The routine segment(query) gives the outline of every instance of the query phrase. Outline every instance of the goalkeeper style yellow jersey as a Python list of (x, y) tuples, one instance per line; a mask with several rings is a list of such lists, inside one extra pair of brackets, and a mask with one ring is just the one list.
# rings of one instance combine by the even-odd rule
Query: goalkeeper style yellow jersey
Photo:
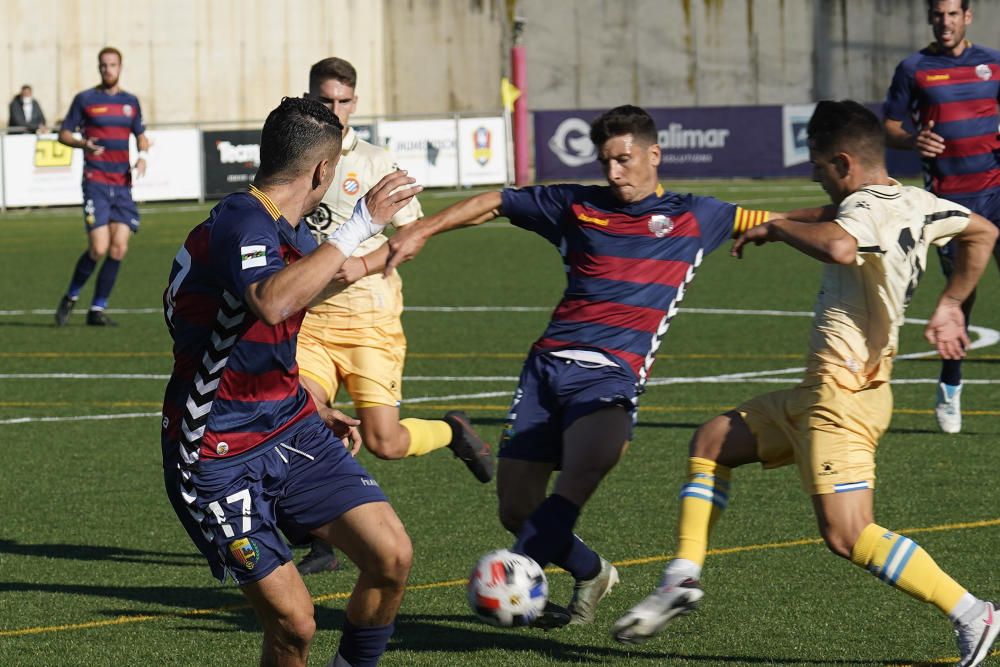
[[(334, 179), (319, 208), (305, 219), (316, 237), (324, 237), (349, 219), (357, 201), (385, 175), (399, 168), (390, 152), (360, 139), (353, 128), (348, 128), (343, 141), (342, 154), (337, 166)], [(397, 270), (385, 279), (379, 274), (367, 276), (308, 311), (303, 327), (314, 326), (347, 329), (385, 326), (397, 320), (402, 312), (402, 283)], [(415, 198), (392, 218), (391, 224), (397, 228), (414, 221), (423, 215), (419, 202)], [(363, 242), (352, 256), (356, 257), (368, 254), (387, 242), (387, 236), (379, 234)]]
[(899, 328), (903, 323), (904, 311), (925, 269), (930, 245), (943, 245), (968, 226), (969, 209), (917, 188), (904, 186), (893, 180), (891, 185), (868, 186), (850, 195), (841, 203), (835, 222), (857, 240), (856, 262), (851, 265), (825, 264), (815, 310), (807, 371), (807, 375), (829, 377), (848, 390), (857, 391), (890, 379), (892, 359), (897, 353)]

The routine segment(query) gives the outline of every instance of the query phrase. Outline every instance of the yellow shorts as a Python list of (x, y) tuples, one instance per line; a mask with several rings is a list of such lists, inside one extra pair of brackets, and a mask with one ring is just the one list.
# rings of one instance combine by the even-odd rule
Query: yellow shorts
[(803, 490), (811, 495), (837, 493), (875, 486), (875, 451), (879, 440), (888, 428), (891, 419), (893, 400), (890, 386), (887, 382), (856, 392), (848, 391), (831, 382), (818, 381), (791, 389), (765, 394), (752, 399), (737, 408), (757, 440), (757, 453), (765, 468), (774, 468), (797, 463)]
[(339, 387), (342, 383), (355, 405), (368, 404), (398, 406), (402, 397), (402, 377), (406, 348), (406, 340), (400, 321), (396, 321), (388, 326), (356, 329), (336, 329), (328, 327), (304, 325), (298, 335), (297, 361), (301, 375), (314, 381), (326, 390), (332, 403)]

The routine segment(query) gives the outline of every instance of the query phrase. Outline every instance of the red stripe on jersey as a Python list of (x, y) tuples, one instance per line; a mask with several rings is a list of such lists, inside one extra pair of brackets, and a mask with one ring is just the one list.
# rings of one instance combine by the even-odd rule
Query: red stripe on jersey
[[(580, 204), (573, 204), (571, 208), (574, 215), (580, 226), (619, 235), (633, 235), (655, 237), (656, 235), (650, 228), (650, 221), (654, 214), (635, 217), (619, 213), (607, 212)], [(700, 229), (694, 216), (688, 211), (673, 219), (672, 230), (662, 236), (700, 236)]]
[(1000, 78), (1000, 65), (994, 64), (988, 64), (984, 66), (989, 67), (991, 76), (985, 79), (979, 76), (976, 71), (984, 65), (959, 67), (954, 67), (943, 69), (920, 70), (916, 72), (915, 77), (918, 85), (925, 88), (938, 86), (971, 83), (980, 83), (996, 78)]
[(303, 310), (277, 325), (271, 326), (258, 320), (242, 335), (242, 340), (248, 342), (269, 344), (273, 345), (287, 341), (294, 337), (300, 329), (301, 321), (304, 316)]
[(933, 191), (940, 196), (946, 196), (950, 194), (961, 194), (974, 193), (984, 190), (1000, 187), (1000, 169), (994, 169), (986, 172), (936, 177), (933, 182), (934, 187)]
[(101, 162), (120, 164), (122, 163), (129, 164), (129, 150), (110, 150), (106, 149), (98, 154), (94, 153), (88, 154), (87, 158), (89, 162), (94, 163), (103, 163)]
[[(572, 341), (567, 341), (548, 338), (541, 338), (533, 345), (533, 349), (539, 351), (555, 351), (561, 349), (594, 349), (595, 345), (586, 343), (576, 343)], [(618, 357), (627, 363), (637, 375), (643, 366), (645, 361), (644, 356), (625, 351), (608, 348), (598, 348), (604, 353)]]
[(926, 120), (932, 120), (938, 123), (951, 122), (997, 115), (1000, 111), (997, 100), (992, 98), (984, 98), (980, 99), (966, 100), (955, 102), (950, 102), (929, 106), (922, 116)]
[(940, 157), (966, 157), (988, 153), (992, 153), (1000, 148), (1000, 141), (998, 141), (996, 132), (986, 135), (950, 139), (945, 142), (945, 150), (937, 156)]
[[(265, 440), (276, 436), (317, 410), (312, 400), (308, 400), (298, 414), (291, 419), (276, 431), (270, 433), (250, 432), (230, 432), (224, 433), (207, 431), (202, 441), (200, 452), (200, 458), (219, 458), (230, 457), (248, 450)], [(228, 446), (224, 456), (219, 454), (215, 448), (220, 442), (225, 442)]]
[(296, 396), (298, 389), (298, 366), (296, 365), (289, 372), (279, 369), (260, 374), (242, 373), (227, 368), (224, 372), (217, 391), (216, 398), (222, 400), (249, 402), (277, 401)]
[(613, 302), (596, 302), (579, 299), (570, 299), (561, 302), (552, 315), (552, 321), (561, 320), (565, 321), (586, 322), (649, 332), (655, 331), (665, 315), (663, 311), (657, 309), (634, 306)]
[(686, 262), (671, 260), (641, 259), (607, 256), (597, 256), (584, 253), (573, 253), (569, 258), (573, 274), (602, 279), (647, 283), (653, 283), (676, 287), (683, 282), (690, 265)]
[(131, 126), (108, 126), (86, 125), (84, 134), (89, 138), (98, 139), (106, 139), (127, 140), (131, 132)]
[(129, 173), (115, 173), (105, 172), (94, 169), (85, 169), (83, 174), (85, 179), (99, 184), (121, 186), (129, 185)]
[(218, 317), (219, 309), (219, 303), (217, 297), (212, 294), (201, 294), (192, 292), (187, 294), (185, 298), (174, 304), (173, 319), (183, 321), (188, 326), (209, 328), (213, 326)]

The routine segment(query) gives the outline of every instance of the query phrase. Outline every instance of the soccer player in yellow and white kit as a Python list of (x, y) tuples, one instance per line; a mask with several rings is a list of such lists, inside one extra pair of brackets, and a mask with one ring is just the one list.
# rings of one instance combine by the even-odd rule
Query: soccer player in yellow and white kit
[(961, 358), (968, 343), (960, 304), (971, 293), (989, 260), (998, 232), (988, 220), (919, 188), (904, 187), (887, 175), (884, 162), (884, 141), (878, 118), (859, 103), (820, 102), (808, 126), (813, 177), (832, 198), (831, 222), (803, 223), (777, 219), (746, 231), (734, 244), (733, 254), (740, 257), (745, 244), (782, 241), (826, 264), (816, 307), (805, 379), (796, 388), (761, 395), (701, 426), (691, 441), (687, 483), (681, 486), (677, 552), (666, 568), (660, 586), (616, 622), (613, 633), (620, 642), (639, 643), (660, 632), (671, 619), (693, 610), (704, 594), (699, 582), (711, 528), (728, 502), (731, 468), (759, 461), (766, 469), (796, 463), (804, 490), (811, 495), (822, 537), (830, 550), (915, 598), (935, 605), (954, 622), (963, 667), (981, 663), (1000, 630), (1000, 611), (994, 603), (979, 599), (950, 578), (916, 542), (874, 523), (875, 447), (891, 421), (892, 399), (889, 380), (905, 309), (925, 267), (928, 248), (954, 239), (959, 249), (955, 270), (942, 293), (924, 333), (944, 358)]
[[(392, 459), (423, 455), (448, 446), (481, 483), (492, 480), (493, 462), (489, 446), (473, 431), (464, 412), (450, 411), (440, 420), (398, 419), (406, 341), (400, 319), (403, 308), (401, 277), (395, 272), (386, 278), (381, 275), (388, 252), (386, 236), (379, 234), (362, 243), (337, 276), (346, 288), (308, 311), (298, 336), (297, 360), (301, 381), (322, 414), (334, 399), (342, 383), (354, 402), (365, 447), (379, 458)], [(355, 67), (341, 58), (326, 58), (311, 66), (308, 97), (319, 100), (333, 111), (346, 129), (333, 183), (317, 209), (305, 219), (315, 235), (324, 237), (349, 219), (357, 202), (381, 177), (398, 169), (391, 153), (360, 139), (348, 120), (357, 108)], [(338, 562), (326, 542), (315, 542), (309, 554), (298, 565), (301, 575), (336, 569)], [(415, 197), (390, 220), (397, 229), (423, 216), (420, 205)]]

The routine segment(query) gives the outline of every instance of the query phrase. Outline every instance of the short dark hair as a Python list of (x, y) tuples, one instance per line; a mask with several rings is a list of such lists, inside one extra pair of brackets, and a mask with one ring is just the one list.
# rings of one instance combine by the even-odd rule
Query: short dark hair
[(655, 123), (650, 115), (646, 111), (639, 107), (631, 105), (622, 105), (614, 108), (602, 114), (591, 123), (590, 136), (592, 143), (599, 148), (611, 138), (628, 134), (632, 134), (634, 138), (649, 144), (656, 144), (658, 139)]
[(356, 88), (357, 76), (356, 69), (348, 61), (335, 57), (330, 57), (317, 62), (310, 68), (309, 81), (310, 92), (314, 92), (323, 82), (331, 79), (336, 80), (352, 88)]
[(271, 180), (291, 180), (312, 156), (315, 150), (321, 147), (330, 151), (340, 151), (343, 128), (336, 116), (325, 106), (316, 100), (294, 97), (284, 97), (279, 105), (268, 116), (261, 132), (259, 178)]
[(882, 126), (877, 116), (870, 110), (858, 102), (851, 100), (836, 101), (826, 100), (818, 103), (806, 129), (811, 147), (820, 154), (828, 155), (839, 152), (846, 152), (855, 156), (863, 163), (869, 165), (881, 164), (885, 158), (885, 141)]
[(108, 54), (112, 54), (116, 55), (121, 64), (123, 60), (121, 52), (117, 48), (109, 46), (106, 46), (99, 51), (98, 58), (99, 63), (102, 56)]
[[(928, 9), (928, 13), (933, 12), (935, 5), (941, 0), (927, 0)], [(963, 11), (968, 11), (970, 8), (970, 4), (971, 0), (962, 0), (961, 7)]]

